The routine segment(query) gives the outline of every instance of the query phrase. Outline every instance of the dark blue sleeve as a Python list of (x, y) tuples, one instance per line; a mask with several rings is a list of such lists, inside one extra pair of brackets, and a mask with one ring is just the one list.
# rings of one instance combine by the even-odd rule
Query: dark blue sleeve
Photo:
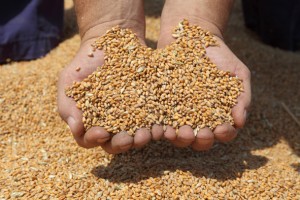
[(261, 37), (262, 41), (273, 46), (292, 51), (300, 50), (300, 0), (243, 0), (242, 2), (244, 14), (245, 23), (247, 27), (251, 29), (255, 32)]
[(46, 54), (59, 43), (62, 33), (64, 4), (63, 0), (12, 0), (8, 1), (2, 1), (0, 9), (0, 63), (6, 62), (7, 58), (15, 61), (36, 59)]

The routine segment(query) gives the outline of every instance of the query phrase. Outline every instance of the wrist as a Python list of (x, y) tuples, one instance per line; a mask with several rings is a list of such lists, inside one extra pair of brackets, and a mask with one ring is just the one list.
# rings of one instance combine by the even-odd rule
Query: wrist
[(111, 21), (95, 23), (93, 25), (87, 29), (81, 30), (81, 35), (80, 33), (82, 43), (85, 43), (89, 41), (92, 41), (97, 38), (105, 34), (108, 30), (112, 28), (112, 27), (119, 26), (122, 28), (128, 28), (132, 30), (133, 32), (137, 34), (138, 38), (144, 40), (145, 36), (145, 23), (140, 21), (125, 19), (116, 19)]
[(113, 27), (118, 25), (122, 28), (129, 28), (133, 30), (140, 38), (144, 38), (145, 22), (143, 4), (143, 0), (113, 0), (115, 1), (107, 0), (74, 0), (75, 8), (79, 30), (79, 33), (81, 37), (83, 42), (100, 36), (106, 33), (106, 31)]
[(205, 30), (209, 31), (213, 34), (223, 39), (223, 34), (225, 30), (230, 13), (233, 2), (233, 0), (184, 0), (186, 1), (178, 0), (166, 0), (162, 16), (166, 22), (163, 24), (172, 24), (174, 28), (182, 19), (186, 19), (191, 23), (189, 24), (194, 24), (198, 25)]

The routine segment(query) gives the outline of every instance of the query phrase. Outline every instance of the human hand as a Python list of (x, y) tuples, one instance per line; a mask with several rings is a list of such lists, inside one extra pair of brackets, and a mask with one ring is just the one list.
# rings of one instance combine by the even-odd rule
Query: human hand
[[(198, 1), (190, 0), (184, 2), (175, 0), (171, 1), (167, 1), (162, 15), (160, 36), (158, 42), (158, 48), (162, 48), (174, 41), (171, 32), (178, 22), (185, 18), (188, 19), (191, 25), (195, 24), (201, 26), (204, 30), (208, 30), (213, 34), (214, 34), (218, 44), (218, 46), (210, 47), (206, 48), (207, 54), (211, 61), (217, 65), (220, 70), (230, 71), (233, 76), (238, 76), (243, 82), (244, 90), (238, 98), (238, 103), (232, 110), (232, 114), (234, 121), (234, 127), (227, 123), (218, 126), (213, 130), (206, 128), (200, 130), (195, 137), (195, 134), (190, 126), (184, 126), (179, 129), (178, 134), (175, 133), (175, 129), (169, 126), (165, 132), (164, 137), (176, 146), (181, 147), (186, 147), (191, 145), (193, 149), (200, 151), (201, 150), (207, 150), (211, 148), (215, 140), (222, 142), (228, 142), (232, 140), (236, 137), (238, 128), (242, 128), (244, 125), (246, 120), (247, 110), (250, 104), (251, 98), (250, 75), (250, 71), (234, 54), (223, 41), (222, 32), (218, 26), (210, 21), (211, 18), (199, 17), (200, 10), (195, 9), (200, 3)], [(209, 2), (202, 5), (204, 8), (212, 7)]]
[[(143, 146), (148, 143), (151, 139), (159, 139), (162, 135), (162, 131), (154, 126), (152, 129), (152, 136), (149, 129), (142, 128), (137, 131), (134, 137), (130, 136), (124, 131), (112, 136), (103, 127), (92, 127), (86, 131), (83, 125), (82, 118), (82, 111), (76, 107), (76, 103), (73, 99), (66, 96), (64, 91), (67, 87), (71, 86), (74, 81), (81, 81), (96, 70), (96, 68), (104, 63), (104, 55), (103, 51), (98, 51), (93, 52), (93, 56), (88, 56), (92, 49), (91, 45), (95, 39), (105, 33), (109, 29), (117, 25), (123, 28), (130, 28), (135, 32), (142, 43), (144, 43), (144, 37), (145, 25), (142, 1), (130, 0), (119, 0), (112, 2), (107, 0), (97, 1), (86, 5), (81, 1), (75, 1), (75, 9), (77, 14), (77, 18), (79, 26), (79, 30), (82, 40), (79, 50), (69, 65), (61, 72), (58, 84), (58, 110), (63, 120), (68, 124), (73, 135), (78, 145), (87, 148), (101, 146), (106, 152), (114, 154), (124, 152), (131, 148), (138, 148)], [(101, 12), (98, 11), (101, 6)], [(80, 70), (75, 70), (79, 68), (80, 66)]]

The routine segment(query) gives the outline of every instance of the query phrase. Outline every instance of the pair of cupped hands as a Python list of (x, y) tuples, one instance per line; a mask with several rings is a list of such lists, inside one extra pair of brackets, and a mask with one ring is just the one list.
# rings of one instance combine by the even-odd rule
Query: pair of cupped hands
[[(91, 58), (87, 56), (91, 49), (91, 44), (102, 34), (115, 25), (100, 24), (94, 29), (90, 29), (82, 35), (80, 48), (75, 56), (68, 66), (66, 66), (60, 74), (58, 85), (58, 107), (59, 113), (62, 118), (68, 125), (78, 145), (85, 148), (90, 148), (100, 146), (107, 152), (113, 154), (117, 154), (127, 151), (132, 148), (140, 148), (144, 146), (152, 140), (166, 139), (178, 147), (186, 147), (190, 146), (197, 151), (202, 151), (210, 149), (215, 141), (222, 142), (228, 142), (234, 139), (237, 135), (237, 130), (243, 127), (246, 120), (247, 110), (251, 100), (250, 77), (250, 72), (246, 66), (238, 59), (226, 45), (223, 40), (222, 34), (212, 31), (216, 38), (219, 46), (211, 47), (207, 47), (207, 55), (221, 70), (228, 71), (242, 79), (243, 83), (244, 91), (238, 98), (238, 103), (232, 110), (232, 114), (234, 121), (234, 126), (226, 123), (218, 126), (213, 130), (206, 128), (200, 129), (195, 137), (193, 129), (187, 125), (180, 127), (177, 134), (172, 126), (167, 126), (165, 130), (162, 125), (153, 125), (150, 130), (142, 127), (136, 131), (135, 136), (130, 136), (124, 131), (114, 135), (109, 134), (103, 127), (92, 127), (86, 131), (83, 125), (82, 118), (82, 111), (77, 108), (74, 100), (65, 95), (65, 89), (70, 86), (75, 81), (81, 81), (96, 70), (97, 67), (103, 65), (104, 61), (104, 52), (97, 50)], [(171, 33), (176, 24), (162, 26), (158, 41), (157, 48), (163, 48), (174, 40)], [(142, 43), (145, 44), (144, 23), (138, 26), (119, 21), (123, 28), (131, 28), (137, 35)], [(77, 66), (81, 68), (80, 71), (76, 71)]]

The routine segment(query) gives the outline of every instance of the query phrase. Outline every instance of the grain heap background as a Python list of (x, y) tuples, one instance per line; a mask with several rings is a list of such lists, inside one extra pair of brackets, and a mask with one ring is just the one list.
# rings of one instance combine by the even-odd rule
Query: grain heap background
[[(152, 199), (197, 199), (201, 198), (220, 199), (226, 197), (230, 199), (300, 199), (300, 128), (284, 110), (281, 103), (284, 102), (299, 121), (300, 115), (300, 78), (300, 58), (299, 53), (286, 52), (264, 45), (250, 32), (243, 27), (241, 4), (237, 0), (226, 34), (227, 43), (232, 49), (249, 67), (252, 73), (253, 101), (251, 113), (246, 127), (240, 131), (237, 139), (228, 145), (218, 144), (209, 152), (198, 153), (191, 150), (174, 148), (166, 142), (156, 142), (139, 151), (133, 150), (125, 154), (113, 156), (107, 154), (99, 148), (88, 150), (78, 147), (72, 137), (69, 130), (57, 115), (56, 94), (56, 84), (59, 71), (71, 60), (79, 46), (79, 38), (77, 34), (72, 1), (66, 0), (65, 35), (64, 41), (46, 57), (35, 61), (15, 63), (0, 66), (0, 199), (94, 199), (108, 197), (108, 199)], [(162, 2), (158, 0), (153, 1), (147, 0), (146, 4), (147, 10), (147, 41), (150, 46), (154, 46), (159, 31), (159, 14)]]

